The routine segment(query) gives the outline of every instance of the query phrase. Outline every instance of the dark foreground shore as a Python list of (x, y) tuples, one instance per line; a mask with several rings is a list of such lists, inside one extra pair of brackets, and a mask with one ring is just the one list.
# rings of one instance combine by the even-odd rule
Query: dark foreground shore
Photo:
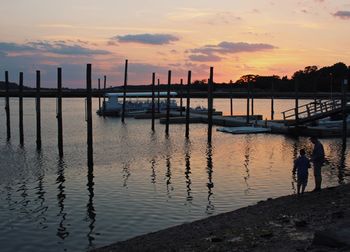
[(190, 223), (177, 226), (156, 232), (137, 237), (94, 250), (98, 252), (115, 251), (316, 251), (350, 251), (350, 184), (336, 187), (326, 188), (319, 192), (310, 192), (300, 197), (293, 195), (263, 201), (251, 206)]

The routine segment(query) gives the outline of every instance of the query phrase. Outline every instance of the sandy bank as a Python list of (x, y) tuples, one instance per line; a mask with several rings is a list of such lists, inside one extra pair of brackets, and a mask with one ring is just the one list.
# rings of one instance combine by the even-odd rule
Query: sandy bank
[(243, 208), (190, 223), (177, 226), (120, 242), (95, 250), (96, 252), (117, 251), (350, 251), (350, 185), (343, 185), (338, 187), (326, 188), (319, 192), (310, 192), (301, 197), (294, 195), (286, 196), (260, 202), (255, 205)]

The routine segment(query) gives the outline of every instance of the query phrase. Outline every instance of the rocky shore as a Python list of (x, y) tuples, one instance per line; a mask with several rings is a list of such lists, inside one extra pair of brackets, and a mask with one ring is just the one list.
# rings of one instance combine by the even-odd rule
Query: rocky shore
[(190, 223), (177, 226), (156, 232), (137, 237), (94, 250), (96, 252), (119, 251), (316, 251), (350, 251), (350, 185), (342, 185), (324, 189), (318, 192), (309, 192), (301, 196), (291, 195), (259, 202), (255, 205), (250, 206)]

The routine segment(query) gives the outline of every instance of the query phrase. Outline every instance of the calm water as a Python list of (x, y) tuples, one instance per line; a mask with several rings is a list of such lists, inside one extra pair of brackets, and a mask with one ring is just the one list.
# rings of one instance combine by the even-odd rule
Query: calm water
[[(0, 243), (1, 251), (83, 251), (175, 225), (196, 220), (249, 205), (263, 199), (295, 193), (295, 184), (291, 172), (293, 159), (300, 148), (305, 147), (310, 153), (312, 146), (306, 138), (295, 139), (286, 136), (265, 134), (255, 135), (231, 135), (214, 131), (212, 146), (207, 145), (206, 126), (201, 124), (191, 125), (190, 140), (186, 141), (184, 137), (185, 125), (170, 125), (170, 137), (165, 137), (164, 125), (156, 124), (156, 132), (151, 134), (149, 120), (127, 119), (126, 125), (122, 125), (119, 118), (103, 118), (93, 115), (94, 137), (94, 164), (93, 171), (88, 172), (86, 156), (86, 124), (84, 120), (84, 99), (64, 99), (64, 158), (59, 160), (56, 139), (55, 99), (42, 99), (42, 151), (37, 153), (35, 143), (35, 100), (29, 98), (24, 101), (25, 147), (20, 149), (18, 133), (18, 99), (11, 99), (12, 137), (10, 142), (6, 142), (4, 99), (0, 99)], [(348, 182), (350, 173), (347, 149), (343, 147), (341, 139), (324, 139), (323, 142), (329, 163), (323, 168), (324, 187)], [(255, 112), (270, 118), (270, 102), (266, 100), (255, 100)], [(293, 101), (276, 100), (276, 118), (280, 117), (279, 111), (293, 107)], [(215, 100), (216, 109), (229, 113), (229, 100)], [(243, 114), (246, 108), (244, 99), (235, 103), (235, 114)], [(307, 190), (313, 189), (313, 180), (311, 176)], [(196, 100), (192, 105), (203, 105), (203, 100)], [(94, 111), (99, 103), (94, 100)]]

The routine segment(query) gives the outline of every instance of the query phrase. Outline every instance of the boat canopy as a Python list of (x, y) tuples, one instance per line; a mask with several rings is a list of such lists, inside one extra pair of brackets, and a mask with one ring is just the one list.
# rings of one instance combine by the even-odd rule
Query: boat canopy
[[(128, 97), (152, 97), (152, 92), (136, 92), (132, 93), (126, 93), (125, 96)], [(123, 97), (124, 95), (124, 94), (120, 92), (118, 93), (106, 93), (105, 96), (113, 98), (114, 97), (118, 98), (119, 97)], [(159, 96), (167, 96), (167, 92), (159, 92)], [(170, 96), (176, 96), (177, 94), (177, 92), (170, 92)], [(154, 92), (155, 97), (158, 97), (158, 92)]]

